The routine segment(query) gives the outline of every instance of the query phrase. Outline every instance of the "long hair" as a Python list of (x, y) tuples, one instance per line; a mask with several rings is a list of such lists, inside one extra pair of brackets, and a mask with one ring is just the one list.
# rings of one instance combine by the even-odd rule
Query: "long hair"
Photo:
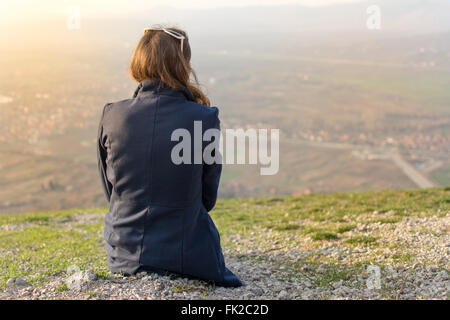
[[(165, 28), (173, 30), (181, 34), (185, 37), (183, 45), (183, 53), (181, 50), (180, 40), (173, 37), (165, 32), (152, 30), (144, 33), (137, 45), (132, 55), (130, 63), (130, 72), (133, 79), (139, 83), (144, 80), (158, 80), (175, 89), (180, 88), (186, 88), (191, 91), (197, 103), (210, 106), (210, 100), (202, 91), (196, 75), (191, 66), (191, 50), (186, 32), (178, 28)], [(191, 76), (195, 79), (191, 82)], [(157, 26), (154, 28), (161, 28), (161, 26)]]

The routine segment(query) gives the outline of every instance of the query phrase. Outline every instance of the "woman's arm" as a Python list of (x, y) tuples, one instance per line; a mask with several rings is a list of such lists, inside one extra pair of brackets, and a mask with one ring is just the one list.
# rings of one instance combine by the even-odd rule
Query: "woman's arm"
[[(212, 210), (216, 202), (218, 190), (222, 168), (222, 160), (211, 164), (207, 164), (203, 161), (203, 169), (202, 184), (203, 182), (202, 191), (202, 200), (203, 204), (207, 211)], [(214, 115), (213, 125), (209, 127), (216, 129), (220, 132), (220, 121), (218, 117), (218, 110), (215, 106), (216, 111)], [(215, 141), (215, 144), (219, 145), (219, 141)], [(218, 158), (222, 159), (221, 156)], [(219, 139), (219, 137), (216, 138)], [(216, 151), (219, 152), (219, 150)]]
[(101, 117), (98, 130), (97, 147), (97, 153), (98, 167), (102, 185), (107, 200), (109, 203), (111, 197), (112, 187), (111, 183), (108, 181), (106, 173), (106, 163), (107, 151), (104, 145), (103, 128), (103, 118), (105, 110), (107, 106), (105, 104)]

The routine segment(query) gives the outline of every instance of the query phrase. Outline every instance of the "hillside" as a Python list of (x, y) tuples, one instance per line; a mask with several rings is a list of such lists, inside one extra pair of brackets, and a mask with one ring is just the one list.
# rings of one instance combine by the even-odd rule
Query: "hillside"
[[(436, 186), (450, 185), (450, 55), (450, 32), (410, 36), (377, 34), (327, 33), (319, 37), (306, 32), (284, 27), (282, 32), (240, 33), (250, 29), (233, 27), (226, 23), (226, 28), (239, 30), (237, 35), (211, 37), (211, 28), (206, 28), (208, 34), (202, 36), (192, 29), (193, 64), (214, 105), (219, 107), (222, 129), (280, 128), (280, 172), (273, 176), (261, 176), (257, 165), (225, 165), (220, 192), (223, 198), (299, 195), (305, 193), (353, 192), (386, 189), (409, 189), (423, 186), (406, 174), (394, 155), (398, 153), (409, 166)], [(36, 48), (22, 45), (29, 42), (27, 38), (20, 38), (20, 50), (0, 50), (0, 63), (3, 67), (0, 76), (0, 157), (0, 213), (86, 208), (105, 205), (99, 179), (96, 158), (96, 138), (100, 113), (105, 103), (129, 98), (137, 87), (125, 71), (138, 30), (129, 30), (130, 22), (113, 21), (113, 30), (97, 21), (94, 28), (84, 25), (81, 31), (89, 34), (89, 49), (72, 33), (62, 37), (71, 44), (64, 46), (59, 42)], [(110, 37), (113, 31), (128, 31), (121, 37)], [(293, 12), (291, 23), (302, 21)], [(249, 27), (262, 27), (243, 19)], [(277, 17), (284, 20), (283, 12), (291, 12), (286, 8)], [(96, 34), (103, 27), (107, 34)], [(28, 81), (23, 82), (23, 74), (27, 74)], [(272, 9), (264, 8), (272, 17)], [(241, 9), (233, 9), (233, 17)]]
[[(211, 214), (219, 229), (225, 257), (229, 268), (238, 274), (247, 285), (238, 289), (216, 288), (204, 282), (141, 274), (130, 278), (113, 275), (107, 270), (103, 238), (103, 218), (107, 207), (58, 211), (0, 215), (0, 299), (52, 299), (56, 298), (97, 299), (215, 299), (226, 298), (263, 299), (267, 298), (284, 299), (427, 299), (432, 298), (447, 299), (449, 257), (450, 187), (421, 190), (320, 194), (302, 196), (220, 200)], [(66, 281), (77, 268), (86, 271), (78, 289)], [(380, 288), (376, 284), (376, 270), (380, 271)]]

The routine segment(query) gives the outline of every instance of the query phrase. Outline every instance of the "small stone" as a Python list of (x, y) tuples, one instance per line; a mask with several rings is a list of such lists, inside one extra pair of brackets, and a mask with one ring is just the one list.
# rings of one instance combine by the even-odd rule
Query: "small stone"
[(309, 266), (305, 265), (301, 267), (301, 271), (307, 272), (312, 270), (311, 269)]
[(11, 287), (15, 286), (15, 282), (16, 278), (15, 277), (11, 277), (13, 278), (8, 279), (6, 283), (6, 287)]
[(278, 297), (279, 299), (283, 299), (287, 298), (287, 294), (288, 295), (286, 290), (283, 290), (279, 292)]
[(426, 268), (428, 272), (433, 273), (437, 271), (437, 268), (433, 266), (427, 266)]
[(31, 286), (31, 284), (25, 280), (21, 278), (11, 277), (6, 283), (6, 287), (10, 287), (19, 286), (24, 287)]
[(257, 296), (262, 296), (264, 293), (263, 289), (256, 287), (258, 288), (252, 288), (251, 291)]
[(97, 280), (97, 275), (91, 270), (83, 270), (85, 271), (80, 271), (75, 273), (66, 280), (66, 283), (69, 289), (72, 289), (81, 290), (83, 286), (87, 285), (87, 284), (96, 280)]
[(333, 283), (332, 286), (336, 289), (340, 288), (342, 286), (343, 282), (344, 281), (340, 280), (338, 281)]
[(320, 265), (317, 270), (317, 272), (321, 273), (325, 272), (327, 268), (323, 265)]

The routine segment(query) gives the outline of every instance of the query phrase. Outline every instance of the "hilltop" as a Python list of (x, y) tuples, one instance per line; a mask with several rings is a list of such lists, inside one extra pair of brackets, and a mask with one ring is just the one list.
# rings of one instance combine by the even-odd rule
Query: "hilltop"
[[(427, 299), (432, 298), (447, 299), (449, 257), (450, 187), (430, 189), (352, 193), (317, 194), (294, 197), (275, 197), (220, 200), (211, 214), (219, 229), (225, 257), (229, 268), (238, 274), (247, 285), (238, 289), (217, 288), (205, 282), (142, 274), (127, 278), (111, 274), (106, 266), (103, 236), (103, 217), (108, 208), (76, 209), (60, 211), (25, 213), (0, 215), (0, 299), (72, 299), (183, 299), (187, 298), (200, 299), (232, 298), (257, 299), (273, 298), (278, 299)], [(72, 288), (67, 278), (79, 268), (85, 277), (79, 288)], [(378, 270), (380, 287), (376, 286)], [(13, 276), (23, 280), (13, 281)]]

